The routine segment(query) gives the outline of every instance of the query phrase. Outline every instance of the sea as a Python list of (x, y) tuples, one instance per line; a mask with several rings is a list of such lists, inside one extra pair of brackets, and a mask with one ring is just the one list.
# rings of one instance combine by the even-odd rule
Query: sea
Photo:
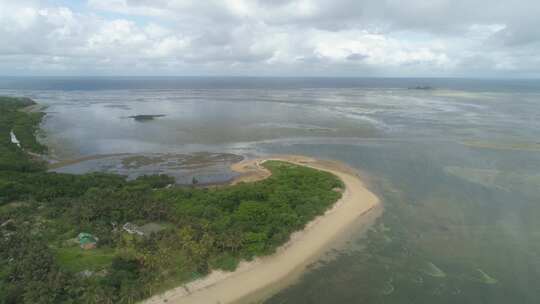
[[(353, 233), (347, 242), (310, 267), (300, 280), (263, 301), (272, 304), (295, 303), (475, 303), (540, 303), (540, 115), (540, 80), (417, 78), (270, 78), (248, 77), (0, 77), (0, 95), (27, 96), (46, 106), (46, 114), (39, 136), (50, 148), (51, 157), (57, 161), (82, 158), (87, 160), (57, 170), (75, 173), (97, 170), (121, 172), (129, 176), (132, 172), (173, 173), (180, 163), (189, 167), (189, 175), (177, 175), (180, 180), (187, 181), (204, 166), (193, 166), (193, 161), (203, 159), (213, 168), (200, 175), (208, 182), (219, 182), (230, 177), (218, 163), (237, 160), (234, 155), (249, 157), (270, 154), (299, 154), (341, 161), (359, 170), (371, 190), (381, 198), (385, 211), (367, 233)], [(135, 115), (165, 115), (142, 120), (134, 119)], [(125, 152), (132, 158), (123, 161)]]

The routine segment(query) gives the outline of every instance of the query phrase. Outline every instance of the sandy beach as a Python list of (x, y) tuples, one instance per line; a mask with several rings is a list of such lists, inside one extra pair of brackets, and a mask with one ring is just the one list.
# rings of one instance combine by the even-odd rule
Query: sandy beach
[(330, 161), (324, 161), (301, 156), (285, 155), (267, 157), (259, 159), (249, 159), (232, 165), (231, 169), (242, 174), (231, 183), (254, 182), (269, 177), (271, 173), (260, 165), (266, 160), (280, 160), (332, 173), (338, 177), (344, 182), (345, 188), (341, 199), (323, 215), (318, 217), (312, 221), (301, 231), (295, 232), (287, 243), (279, 248), (276, 253), (269, 256), (258, 258), (250, 262), (241, 262), (239, 266), (234, 272), (214, 271), (207, 276), (150, 298), (143, 302), (147, 304), (166, 303), (206, 304), (211, 303), (243, 303), (261, 300), (292, 283), (303, 273), (308, 265), (316, 261), (353, 227), (369, 226), (381, 211), (379, 200), (374, 194), (367, 189), (355, 170), (341, 163)]

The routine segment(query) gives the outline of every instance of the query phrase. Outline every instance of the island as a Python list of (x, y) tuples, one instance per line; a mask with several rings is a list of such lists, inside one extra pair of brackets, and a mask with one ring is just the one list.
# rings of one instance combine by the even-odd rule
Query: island
[(148, 121), (153, 120), (156, 118), (163, 117), (166, 115), (162, 114), (142, 114), (138, 115), (128, 116), (128, 118), (131, 118), (135, 120), (136, 121)]
[[(366, 188), (354, 170), (340, 163), (299, 156), (271, 156), (259, 159), (248, 159), (231, 166), (240, 175), (225, 186), (199, 187), (194, 185), (174, 186), (174, 178), (162, 175), (142, 176), (133, 180), (115, 174), (95, 173), (77, 175), (48, 172), (47, 163), (37, 156), (48, 151), (36, 138), (43, 112), (21, 111), (32, 104), (26, 99), (0, 96), (0, 169), (0, 303), (132, 303), (146, 299), (146, 303), (227, 303), (239, 301), (291, 279), (322, 254), (337, 236), (380, 204), (377, 197)], [(11, 134), (17, 137), (17, 145), (11, 139)]]
[(434, 90), (434, 88), (430, 86), (423, 85), (419, 85), (414, 87), (410, 87), (407, 89), (412, 90)]

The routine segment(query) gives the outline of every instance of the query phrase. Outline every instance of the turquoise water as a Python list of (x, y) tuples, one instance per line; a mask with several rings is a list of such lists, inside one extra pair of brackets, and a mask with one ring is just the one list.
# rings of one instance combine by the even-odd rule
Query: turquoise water
[[(536, 81), (423, 80), (331, 79), (254, 79), (150, 79), (122, 79), (92, 79), (0, 80), (0, 94), (26, 95), (48, 105), (44, 139), (58, 158), (74, 158), (88, 155), (118, 153), (161, 153), (224, 152), (250, 156), (271, 153), (293, 153), (340, 160), (361, 170), (369, 179), (369, 186), (383, 199), (385, 212), (367, 235), (356, 235), (335, 257), (313, 267), (299, 282), (268, 299), (266, 303), (540, 303), (540, 259), (540, 83)], [(166, 114), (151, 121), (140, 122), (126, 117), (140, 114)], [(436, 90), (408, 90), (414, 85), (432, 85)]]

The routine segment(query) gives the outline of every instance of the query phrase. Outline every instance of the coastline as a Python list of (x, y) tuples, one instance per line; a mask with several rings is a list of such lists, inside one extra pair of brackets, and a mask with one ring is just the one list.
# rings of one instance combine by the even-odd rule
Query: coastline
[(260, 166), (264, 161), (275, 160), (288, 162), (332, 173), (342, 180), (345, 186), (342, 197), (323, 215), (316, 218), (307, 224), (305, 228), (292, 234), (290, 240), (271, 255), (257, 258), (250, 262), (242, 261), (234, 272), (214, 271), (205, 277), (188, 283), (150, 298), (142, 302), (146, 304), (169, 303), (240, 303), (265, 298), (296, 280), (305, 270), (308, 265), (315, 262), (353, 227), (361, 226), (365, 228), (370, 225), (381, 212), (380, 203), (378, 197), (368, 190), (354, 169), (337, 162), (317, 160), (309, 157), (289, 155), (281, 155), (245, 160), (231, 166), (232, 170), (242, 174), (230, 183), (254, 182), (271, 176), (269, 171)]

